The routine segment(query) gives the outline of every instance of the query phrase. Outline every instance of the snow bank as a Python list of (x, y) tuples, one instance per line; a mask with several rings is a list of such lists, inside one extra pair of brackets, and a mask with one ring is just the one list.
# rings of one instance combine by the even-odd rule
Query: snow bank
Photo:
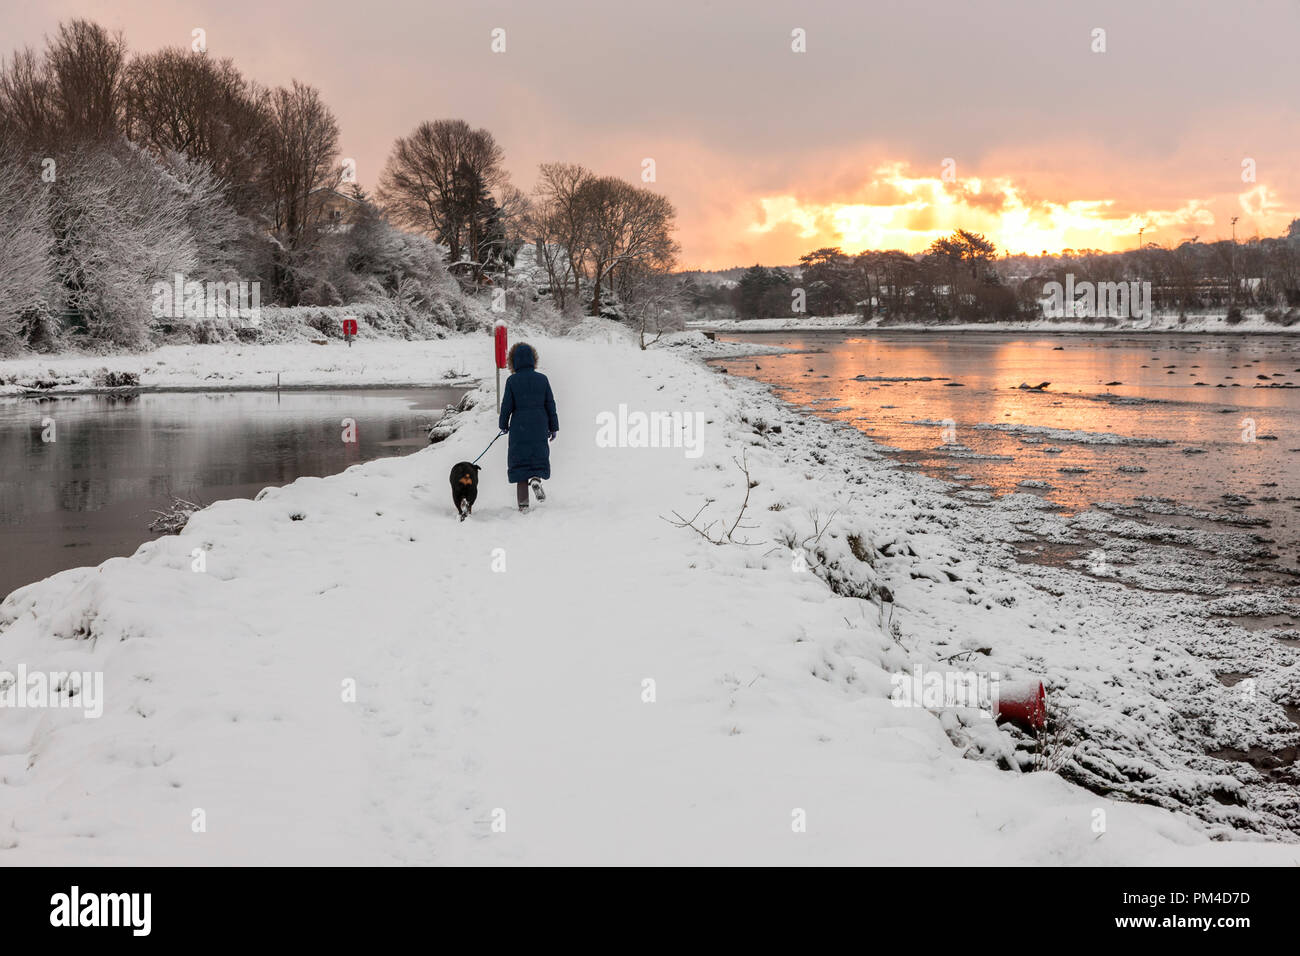
[[(1221, 839), (1265, 834), (1262, 810), (1207, 795), (1246, 791), (1218, 762), (1193, 767), (1172, 749), (1181, 714), (1161, 693), (1191, 680), (1210, 701), (1211, 666), (1182, 648), (1145, 603), (1121, 607), (1100, 591), (1077, 596), (1059, 587), (1065, 570), (1024, 572), (1007, 554), (1039, 498), (1026, 494), (979, 506), (956, 503), (938, 483), (880, 462), (859, 432), (788, 409), (758, 383), (719, 373), (665, 349), (532, 336), (555, 390), (560, 422), (547, 501), (525, 517), (515, 510), (501, 442), (487, 455), (474, 517), (457, 522), (446, 481), (452, 463), (475, 456), (495, 430), (487, 337), (324, 350), (293, 368), (304, 379), (362, 384), (453, 370), (485, 376), (478, 404), (444, 443), (201, 510), (182, 534), (144, 544), (133, 557), (66, 572), (13, 593), (0, 607), (0, 669), (102, 671), (105, 714), (95, 721), (70, 710), (13, 709), (0, 725), (0, 864), (466, 863), (481, 864), (1293, 864), (1300, 846)], [(1171, 808), (1114, 800), (1032, 768), (1026, 738), (966, 708), (894, 707), (895, 678), (918, 667), (1044, 677), (1082, 734), (1047, 757), (1112, 777), (1113, 793)], [(620, 408), (700, 416), (704, 452), (597, 440), (597, 418)], [(278, 354), (272, 346), (245, 353), (173, 352), (161, 369), (218, 372), (223, 383), (263, 380)], [(676, 524), (682, 514), (715, 539), (725, 536), (749, 498), (727, 544)]]
[(668, 333), (652, 344), (650, 348), (674, 351), (680, 354), (688, 354), (700, 358), (729, 358), (754, 355), (765, 355), (787, 353), (795, 351), (786, 347), (747, 342), (726, 342), (708, 338), (702, 331), (680, 331)]
[(855, 328), (871, 328), (859, 315), (817, 317), (802, 316), (779, 317), (755, 319), (715, 320), (687, 320), (687, 330), (703, 330), (725, 332), (779, 331), (786, 330), (811, 331), (840, 330)]
[(1269, 321), (1262, 312), (1245, 312), (1241, 321), (1234, 324), (1228, 322), (1225, 315), (1217, 313), (1193, 313), (1182, 317), (1177, 313), (1158, 313), (1151, 317), (1127, 319), (1041, 319), (1025, 321), (981, 322), (960, 322), (888, 321), (877, 317), (865, 320), (860, 315), (783, 317), (745, 320), (687, 321), (688, 329), (724, 332), (784, 331), (854, 331), (1004, 332), (1109, 333), (1247, 333), (1300, 334), (1300, 326), (1289, 326)]
[[(110, 356), (77, 356), (41, 357), (0, 361), (0, 381), (40, 384), (43, 392), (54, 394), (95, 390), (103, 370), (137, 375), (141, 389), (265, 389), (373, 385), (396, 386), (454, 384), (472, 379), (466, 358), (473, 352), (468, 342), (479, 342), (477, 353), (491, 355), (491, 338), (486, 335), (454, 338), (449, 341), (359, 341), (350, 346), (337, 339), (320, 346), (309, 342), (240, 345), (226, 344), (165, 346), (148, 353)], [(17, 384), (9, 386), (8, 394), (24, 394), (29, 390)], [(481, 362), (474, 375), (484, 373)]]

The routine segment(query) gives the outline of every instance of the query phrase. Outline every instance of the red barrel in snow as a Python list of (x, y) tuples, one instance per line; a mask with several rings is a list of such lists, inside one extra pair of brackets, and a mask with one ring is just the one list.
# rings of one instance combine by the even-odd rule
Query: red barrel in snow
[(1001, 683), (998, 684), (997, 716), (1010, 720), (1031, 729), (1042, 729), (1046, 722), (1046, 695), (1042, 682), (1037, 680), (1024, 680)]
[(495, 359), (497, 369), (502, 369), (507, 367), (507, 330), (505, 324), (499, 322), (494, 326), (495, 348)]

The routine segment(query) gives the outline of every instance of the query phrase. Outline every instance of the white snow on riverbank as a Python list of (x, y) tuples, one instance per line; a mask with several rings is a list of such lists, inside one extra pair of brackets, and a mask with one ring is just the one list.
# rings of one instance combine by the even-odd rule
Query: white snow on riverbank
[(779, 331), (784, 330), (813, 331), (866, 329), (872, 327), (864, 322), (860, 316), (854, 314), (837, 316), (796, 316), (753, 319), (715, 320), (687, 320), (687, 329), (724, 332)]
[[(479, 377), (478, 403), (443, 444), (204, 509), (180, 535), (144, 544), (135, 556), (63, 573), (14, 593), (0, 607), (0, 669), (103, 671), (104, 716), (90, 721), (69, 710), (14, 709), (0, 724), (0, 863), (447, 863), (1298, 864), (1300, 845), (1253, 842), (1232, 824), (1251, 812), (1234, 805), (1209, 820), (1100, 796), (1028, 766), (1014, 735), (971, 711), (893, 707), (890, 676), (924, 666), (1045, 677), (1095, 739), (1083, 744), (1096, 765), (1129, 767), (1169, 784), (1151, 799), (1240, 784), (1161, 750), (1182, 717), (1162, 693), (1178, 679), (1216, 687), (1210, 664), (1191, 655), (1140, 611), (1065, 592), (988, 559), (1007, 519), (1030, 520), (1040, 500), (1018, 494), (987, 513), (951, 500), (934, 481), (890, 467), (857, 432), (800, 415), (762, 388), (661, 348), (531, 336), (555, 390), (560, 420), (548, 501), (521, 517), (504, 476), (504, 443), (488, 452), (474, 517), (456, 521), (446, 477), (453, 462), (474, 457), (495, 431), (489, 340), (479, 335), (431, 342), (171, 351), (148, 374), (173, 384), (252, 385), (290, 369), (297, 384), (437, 384), (449, 373)], [(688, 459), (681, 448), (597, 447), (596, 416), (625, 404), (632, 410), (703, 414), (703, 456)], [(733, 543), (718, 545), (662, 519), (676, 512), (729, 528), (748, 491), (749, 503)]]
[[(154, 390), (314, 388), (336, 387), (457, 385), (493, 375), (491, 363), (486, 366), (472, 348), (473, 335), (437, 341), (361, 340), (349, 346), (334, 338), (327, 343), (227, 344), (166, 346), (145, 354), (33, 356), (0, 361), (0, 397), (28, 395), (35, 389), (47, 394), (72, 393), (98, 389), (103, 372), (135, 374), (141, 388)], [(715, 342), (698, 332), (667, 333), (653, 346), (705, 358), (787, 352), (783, 347), (760, 344)], [(573, 338), (613, 337), (622, 342), (629, 341), (625, 333), (612, 327), (603, 333), (589, 324), (574, 330)]]
[(0, 361), (0, 387), (0, 394), (19, 394), (34, 385), (49, 393), (72, 392), (95, 388), (99, 371), (137, 374), (142, 389), (251, 388), (348, 386), (431, 385), (454, 384), (483, 373), (481, 368), (469, 371), (463, 338), (434, 341), (375, 340), (358, 342), (350, 347), (335, 339), (326, 344), (296, 343), (234, 345), (230, 344), (166, 346), (145, 354), (40, 356)]
[(1300, 325), (1285, 326), (1269, 322), (1261, 312), (1245, 312), (1240, 322), (1231, 325), (1221, 313), (1189, 314), (1184, 317), (1174, 313), (1159, 313), (1150, 317), (1127, 319), (1106, 318), (1069, 320), (1061, 319), (1042, 319), (1014, 322), (894, 322), (873, 318), (864, 321), (860, 315), (780, 317), (742, 320), (704, 320), (687, 322), (689, 329), (733, 333), (772, 331), (882, 331), (967, 332), (1125, 334), (1137, 333), (1258, 334), (1263, 333), (1300, 335)]

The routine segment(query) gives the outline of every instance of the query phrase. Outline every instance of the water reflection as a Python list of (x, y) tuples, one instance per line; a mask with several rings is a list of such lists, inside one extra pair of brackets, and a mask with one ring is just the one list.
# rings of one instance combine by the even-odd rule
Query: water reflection
[[(131, 396), (72, 396), (56, 400), (0, 401), (0, 519), (5, 545), (0, 555), (0, 594), (64, 568), (97, 563), (111, 556), (130, 554), (147, 537), (153, 508), (163, 508), (174, 496), (207, 503), (225, 498), (255, 495), (262, 487), (287, 483), (299, 477), (332, 475), (357, 462), (407, 453), (423, 444), (423, 425), (436, 418), (445, 404), (458, 400), (460, 392), (451, 388), (327, 392), (154, 393)], [(344, 418), (356, 420), (356, 443), (343, 442)]]
[[(1026, 490), (1025, 481), (1051, 485), (1037, 492), (1073, 511), (1104, 501), (1130, 502), (1141, 496), (1171, 497), (1191, 506), (1216, 512), (1230, 507), (1267, 520), (1289, 567), (1300, 550), (1300, 480), (1300, 388), (1263, 388), (1256, 385), (1300, 385), (1300, 340), (1289, 336), (1054, 336), (879, 334), (812, 333), (792, 336), (754, 335), (751, 340), (817, 352), (725, 361), (728, 370), (775, 384), (781, 396), (824, 417), (846, 422), (893, 447), (933, 476), (986, 487), (997, 495)], [(1166, 441), (1160, 446), (1088, 444), (998, 428), (1025, 425)], [(944, 420), (955, 423), (956, 440), (976, 457), (944, 447)], [(1052, 382), (1045, 392), (1021, 390), (1018, 385)], [(1249, 504), (1225, 504), (1224, 495), (1243, 495)], [(936, 381), (885, 381), (881, 379), (925, 377)], [(1242, 440), (1252, 428), (1257, 440)]]

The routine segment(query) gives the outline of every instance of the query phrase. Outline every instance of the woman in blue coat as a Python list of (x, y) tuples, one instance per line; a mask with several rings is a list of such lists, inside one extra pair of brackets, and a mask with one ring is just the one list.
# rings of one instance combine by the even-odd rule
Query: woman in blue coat
[(499, 427), (502, 434), (509, 434), (508, 451), (508, 481), (516, 483), (519, 511), (528, 512), (530, 485), (538, 501), (546, 499), (541, 480), (550, 478), (549, 448), (548, 440), (554, 440), (558, 430), (558, 421), (553, 394), (547, 377), (535, 369), (537, 362), (537, 351), (525, 343), (516, 343), (509, 353), (509, 366), (512, 372), (507, 380), (500, 410)]

